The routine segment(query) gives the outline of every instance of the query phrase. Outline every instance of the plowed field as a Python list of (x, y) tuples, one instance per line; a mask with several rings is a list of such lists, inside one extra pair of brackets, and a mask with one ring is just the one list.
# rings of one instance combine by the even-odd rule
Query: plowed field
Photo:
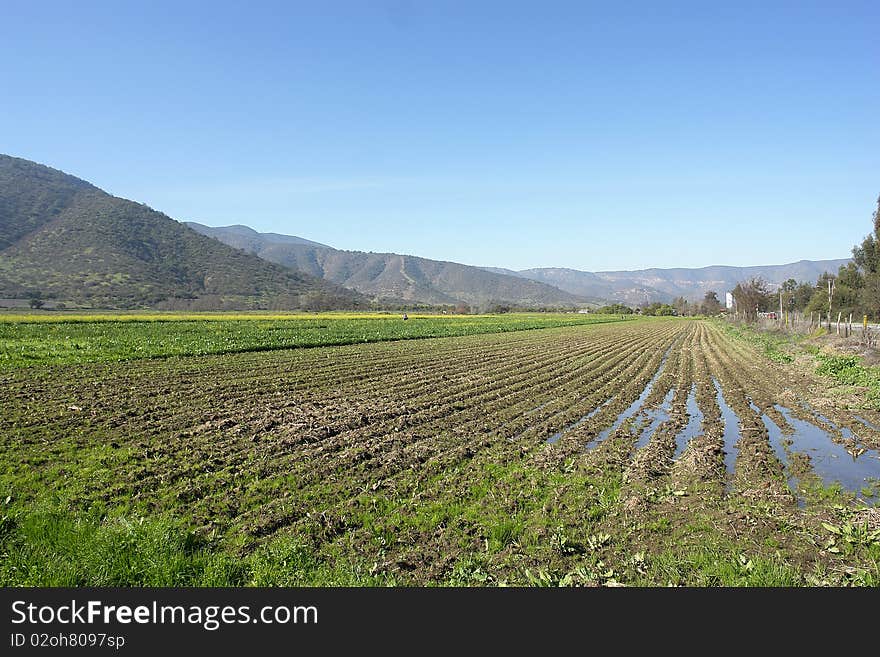
[(799, 364), (778, 365), (708, 321), (648, 319), (631, 322), (396, 342), (111, 363), (22, 368), (2, 373), (2, 490), (21, 508), (34, 508), (52, 497), (73, 513), (103, 507), (136, 516), (168, 518), (208, 539), (211, 549), (244, 559), (283, 538), (304, 546), (314, 563), (356, 574), (342, 581), (401, 584), (879, 584), (880, 528), (873, 502), (880, 470), (880, 415), (823, 397), (821, 378)]

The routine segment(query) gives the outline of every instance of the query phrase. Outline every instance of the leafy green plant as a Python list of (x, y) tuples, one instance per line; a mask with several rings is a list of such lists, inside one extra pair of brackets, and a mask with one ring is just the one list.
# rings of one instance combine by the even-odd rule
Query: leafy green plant
[(822, 523), (822, 525), (831, 535), (825, 545), (825, 549), (832, 553), (841, 553), (841, 546), (845, 550), (851, 550), (858, 547), (869, 547), (876, 544), (880, 544), (880, 529), (872, 530), (867, 523), (858, 523), (846, 522), (840, 525), (833, 525), (829, 523)]
[(880, 374), (877, 369), (863, 366), (858, 357), (849, 355), (839, 355), (823, 353), (816, 353), (815, 357), (819, 364), (816, 369), (817, 373), (833, 378), (840, 384), (866, 387), (868, 391), (867, 398), (876, 403), (880, 401)]

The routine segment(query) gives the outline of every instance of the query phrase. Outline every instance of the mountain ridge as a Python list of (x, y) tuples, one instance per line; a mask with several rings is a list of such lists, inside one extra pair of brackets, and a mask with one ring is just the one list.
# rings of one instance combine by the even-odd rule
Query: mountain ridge
[[(550, 267), (515, 270), (498, 267), (477, 267), (428, 259), (410, 255), (339, 250), (324, 244), (318, 247), (356, 259), (371, 259), (377, 276), (390, 266), (406, 267), (405, 263), (437, 263), (472, 269), (479, 269), (492, 274), (537, 282), (573, 295), (581, 301), (593, 305), (616, 302), (637, 306), (658, 302), (668, 303), (679, 296), (698, 301), (710, 290), (722, 296), (739, 282), (759, 275), (774, 287), (789, 278), (813, 283), (823, 271), (836, 272), (839, 266), (847, 263), (850, 259), (834, 259), (814, 261), (804, 259), (791, 263), (741, 267), (730, 265), (710, 265), (698, 268), (652, 268), (640, 270), (608, 270), (595, 272), (561, 267)], [(348, 268), (325, 256), (318, 257), (314, 250), (279, 245), (276, 233), (261, 233), (249, 228), (248, 240), (232, 235), (237, 227), (214, 227), (188, 222), (193, 229), (215, 237), (239, 248), (251, 249), (257, 255), (364, 292), (376, 292), (381, 286), (372, 286), (354, 277), (353, 266), (349, 261)], [(435, 303), (448, 303), (456, 297), (437, 291), (413, 286), (410, 297), (422, 295)], [(309, 241), (295, 236), (280, 236), (288, 240)], [(260, 243), (254, 242), (251, 234), (261, 236)], [(385, 264), (378, 264), (377, 259), (385, 260)]]
[(29, 160), (0, 154), (0, 296), (22, 299), (39, 294), (48, 298), (73, 300), (80, 305), (103, 307), (167, 307), (197, 309), (276, 308), (363, 308), (395, 304), (445, 305), (468, 306), (476, 311), (509, 308), (576, 308), (616, 301), (634, 306), (681, 297), (695, 301), (711, 289), (721, 296), (741, 281), (758, 275), (773, 287), (790, 278), (813, 283), (823, 271), (833, 272), (850, 259), (839, 259), (756, 266), (711, 265), (698, 268), (660, 268), (596, 271), (554, 267), (514, 270), (495, 267), (481, 267), (388, 252), (345, 251), (297, 236), (259, 232), (243, 224), (217, 228), (193, 222), (179, 222), (145, 204), (116, 197), (75, 176)]
[(641, 270), (610, 270), (593, 272), (562, 268), (539, 268), (520, 271), (519, 275), (550, 284), (575, 294), (604, 297), (610, 301), (639, 305), (660, 301), (667, 303), (680, 296), (691, 301), (700, 300), (708, 291), (713, 291), (723, 297), (724, 293), (733, 289), (738, 283), (753, 277), (763, 278), (772, 288), (791, 278), (799, 282), (815, 282), (825, 270), (835, 274), (839, 266), (849, 263), (850, 258), (813, 261), (803, 259), (791, 263), (740, 267), (728, 265), (711, 265), (699, 268), (653, 268)]
[(36, 296), (67, 301), (88, 307), (165, 307), (203, 309), (368, 307), (369, 301), (355, 292), (267, 262), (196, 233), (170, 217), (143, 204), (110, 195), (94, 185), (62, 171), (21, 158), (0, 154), (0, 297), (18, 299)]
[(402, 254), (339, 250), (325, 245), (314, 246), (289, 241), (292, 236), (284, 236), (284, 241), (277, 239), (273, 233), (257, 233), (261, 238), (257, 243), (251, 234), (242, 235), (241, 231), (186, 222), (190, 228), (234, 247), (243, 249), (265, 259), (330, 281), (387, 303), (464, 304), (483, 310), (501, 307), (563, 307), (572, 308), (587, 305), (586, 299), (540, 282), (486, 271), (478, 267)]

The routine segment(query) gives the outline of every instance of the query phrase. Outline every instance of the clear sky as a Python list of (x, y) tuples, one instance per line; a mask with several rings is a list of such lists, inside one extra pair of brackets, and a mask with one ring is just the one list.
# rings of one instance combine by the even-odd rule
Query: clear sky
[(590, 270), (768, 264), (849, 256), (851, 247), (869, 231), (880, 188), (880, 2), (862, 2), (469, 2), (392, 0), (369, 2), (41, 2), (4, 0), (0, 9), (0, 152), (48, 164), (183, 220), (293, 234), (345, 249), (400, 252), (465, 263), (516, 268), (559, 266)]

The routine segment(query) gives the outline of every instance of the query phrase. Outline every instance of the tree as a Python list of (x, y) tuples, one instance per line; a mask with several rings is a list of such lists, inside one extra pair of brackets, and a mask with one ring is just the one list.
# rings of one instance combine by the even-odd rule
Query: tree
[(715, 291), (707, 291), (700, 306), (702, 314), (707, 315), (717, 315), (721, 310), (721, 304)]
[(880, 197), (878, 197), (878, 206), (874, 213), (873, 218), (874, 232), (865, 237), (861, 245), (853, 248), (853, 260), (856, 264), (858, 268), (867, 274), (875, 274), (880, 272)]
[(754, 277), (746, 281), (738, 283), (732, 292), (734, 298), (736, 303), (737, 311), (743, 315), (747, 320), (757, 320), (757, 312), (767, 311), (771, 306), (772, 302), (771, 297), (774, 296), (770, 293), (767, 282), (759, 277)]
[(594, 312), (600, 314), (632, 314), (633, 312), (632, 308), (626, 306), (618, 303), (604, 306), (596, 309)]
[(29, 300), (29, 305), (31, 309), (40, 309), (44, 306), (44, 302), (42, 298), (41, 292), (37, 291), (31, 294)]
[(797, 289), (798, 285), (797, 281), (793, 278), (789, 278), (781, 284), (778, 291), (780, 307), (783, 312), (787, 311), (794, 310), (794, 295)]
[[(809, 312), (818, 312), (825, 316), (829, 311), (829, 290), (836, 292), (837, 285), (836, 276), (824, 271), (817, 281), (813, 294), (805, 310)], [(832, 293), (831, 301), (833, 301), (834, 293)]]
[(801, 282), (793, 292), (792, 297), (793, 301), (792, 305), (795, 310), (802, 311), (806, 309), (816, 289), (815, 285), (805, 282)]
[(671, 305), (655, 302), (642, 309), (642, 314), (646, 315), (663, 316), (672, 316), (676, 314), (676, 310)]
[(873, 216), (873, 233), (866, 236), (861, 245), (854, 247), (852, 252), (856, 270), (863, 276), (862, 285), (858, 288), (858, 305), (856, 312), (870, 315), (876, 318), (880, 312), (880, 197), (878, 197), (877, 206)]
[[(833, 316), (839, 312), (844, 316), (851, 314), (858, 315), (863, 312), (864, 304), (864, 297), (863, 293), (868, 279), (860, 272), (858, 266), (853, 262), (839, 268), (837, 276), (826, 271), (820, 276), (811, 298), (806, 307), (806, 311), (811, 312), (817, 311), (827, 317), (829, 313)], [(829, 304), (829, 289), (832, 293)]]
[(874, 319), (880, 318), (880, 276), (874, 274), (865, 276), (864, 285), (859, 294), (859, 313), (867, 315)]
[(674, 300), (672, 305), (676, 312), (680, 316), (684, 316), (688, 314), (690, 309), (690, 305), (684, 297), (680, 296)]

